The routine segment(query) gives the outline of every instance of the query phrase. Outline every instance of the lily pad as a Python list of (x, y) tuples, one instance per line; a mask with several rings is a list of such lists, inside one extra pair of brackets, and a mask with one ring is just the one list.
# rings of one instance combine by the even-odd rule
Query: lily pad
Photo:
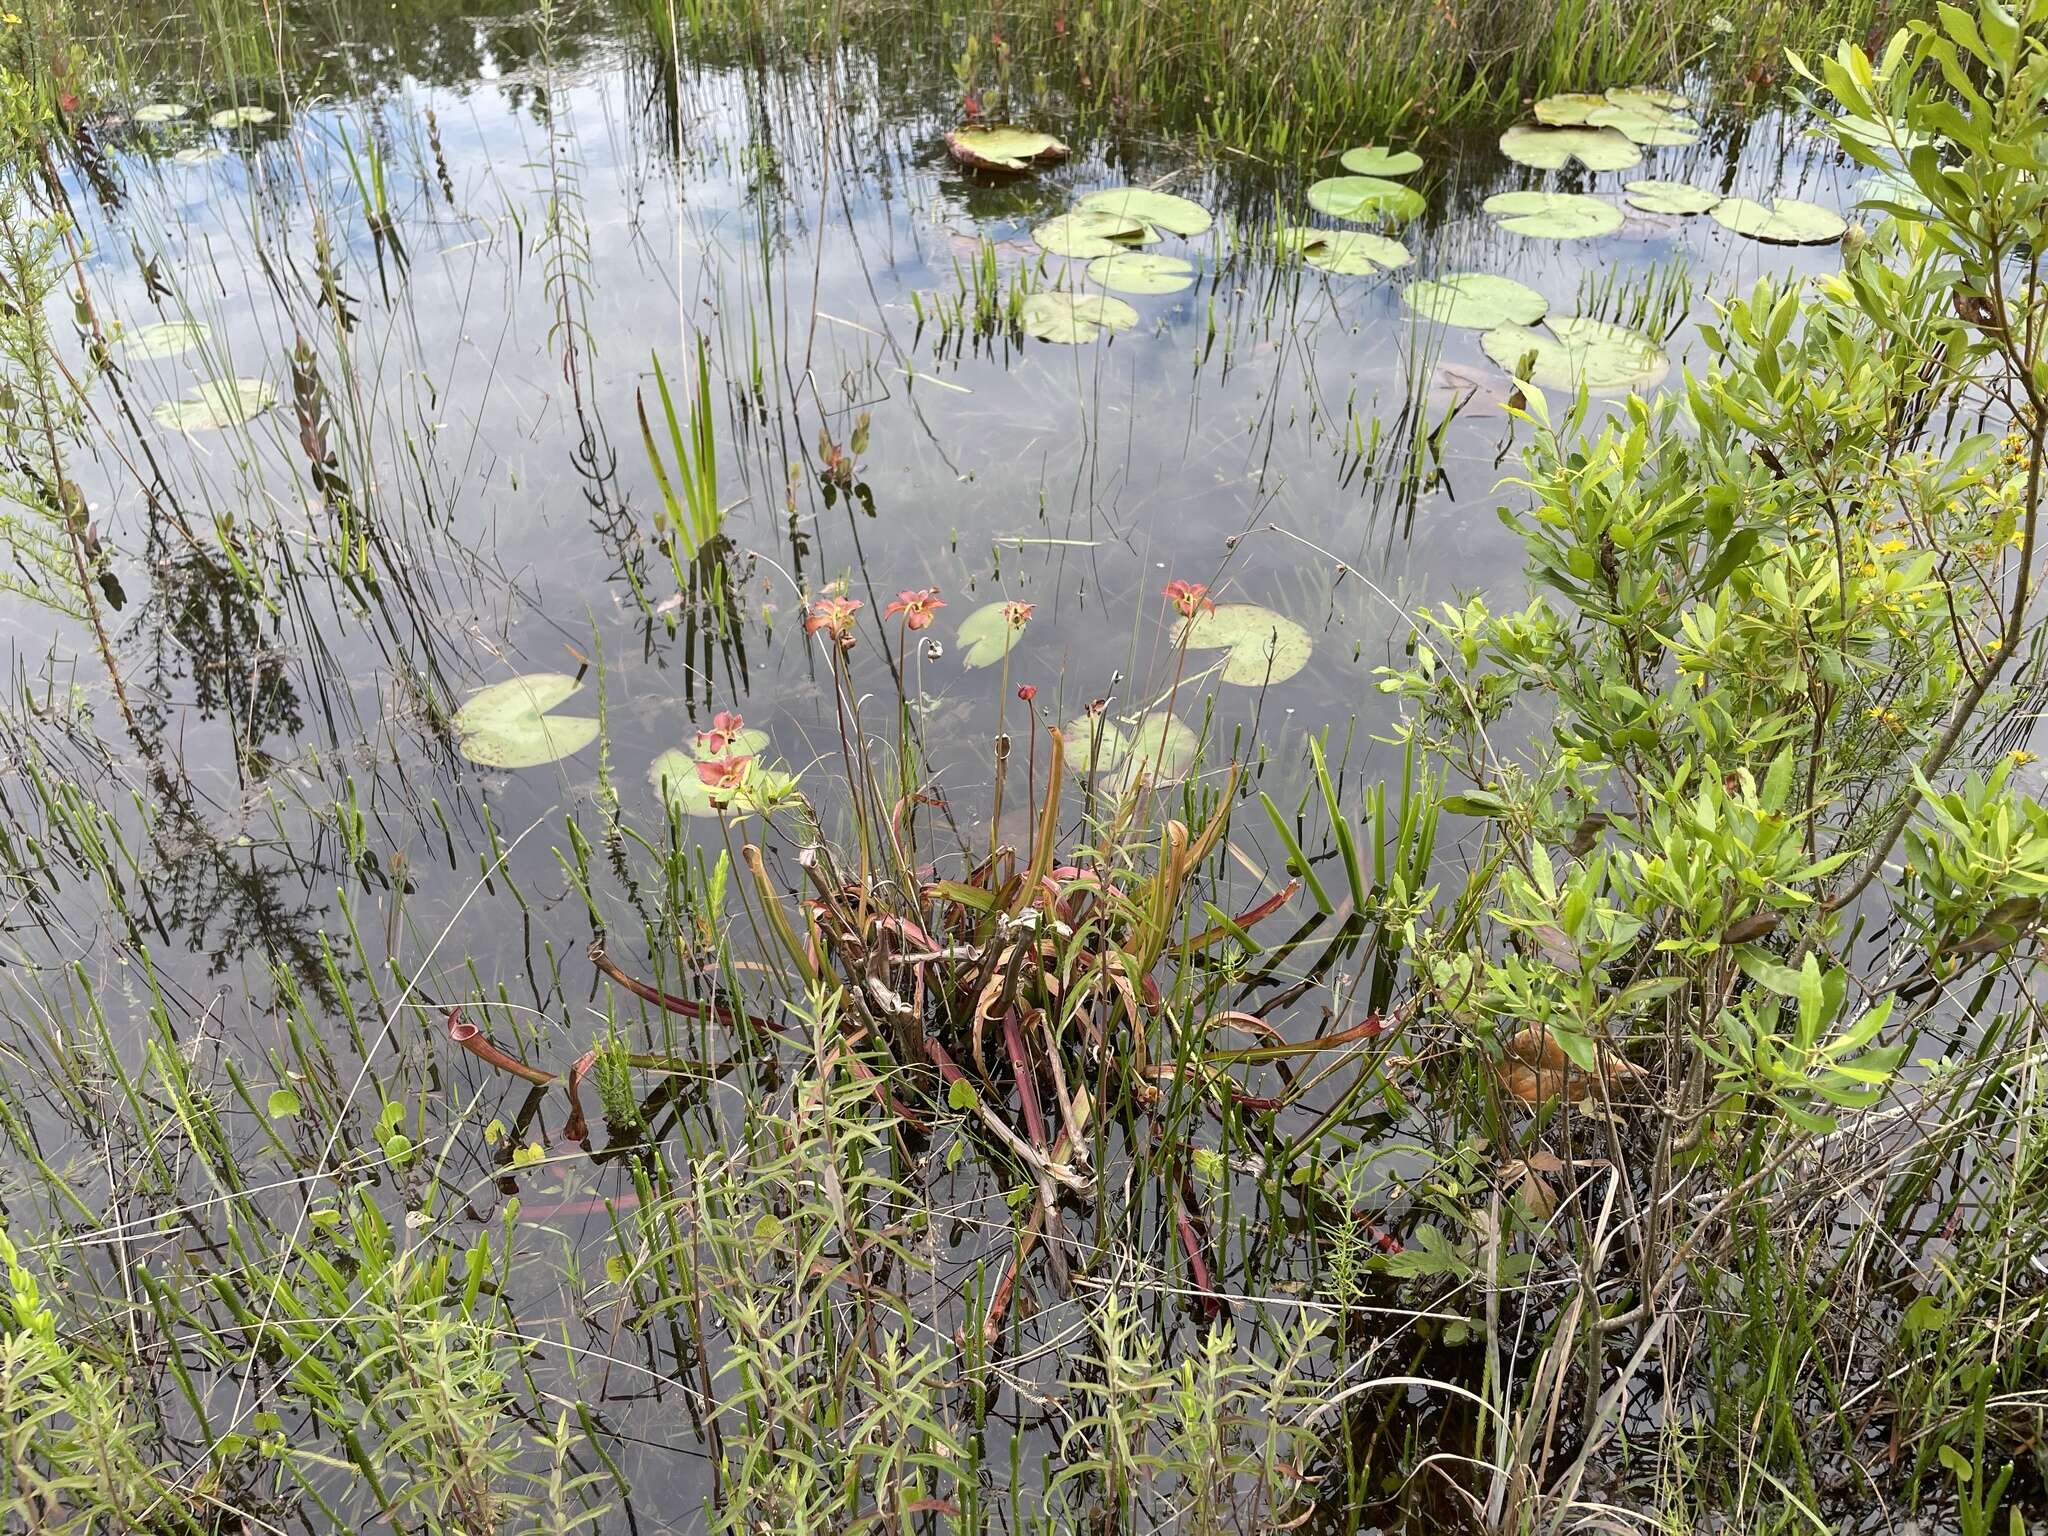
[(1588, 124), (1619, 133), (1634, 144), (1649, 146), (1693, 144), (1699, 141), (1697, 124), (1682, 116), (1648, 107), (1610, 105), (1588, 115)]
[(277, 116), (273, 110), (259, 106), (239, 106), (215, 111), (208, 117), (212, 127), (225, 129), (270, 122)]
[(1733, 232), (1765, 242), (1784, 244), (1826, 244), (1841, 238), (1848, 225), (1840, 215), (1818, 205), (1789, 198), (1776, 198), (1770, 206), (1747, 198), (1731, 197), (1717, 203), (1710, 216)]
[(1124, 332), (1137, 324), (1138, 313), (1124, 301), (1104, 295), (1076, 295), (1060, 292), (1037, 292), (1024, 298), (1020, 322), (1025, 334), (1053, 343), (1079, 344), (1095, 340), (1104, 330)]
[(1062, 727), (1064, 761), (1070, 771), (1079, 774), (1113, 769), (1123, 761), (1129, 750), (1130, 740), (1128, 732), (1107, 717), (1084, 715), (1069, 721)]
[(1710, 212), (1721, 200), (1719, 194), (1678, 182), (1654, 180), (1628, 182), (1624, 188), (1627, 203), (1640, 210), (1652, 213), (1687, 216)]
[(699, 758), (681, 749), (672, 749), (657, 756), (649, 767), (649, 778), (654, 787), (688, 815), (702, 817), (737, 817), (770, 810), (789, 797), (796, 787), (795, 775), (753, 763), (739, 786), (715, 792), (698, 771)]
[(1585, 124), (1590, 113), (1612, 104), (1605, 95), (1596, 93), (1559, 93), (1542, 98), (1535, 102), (1533, 112), (1539, 123), (1551, 126), (1577, 126)]
[(178, 321), (151, 324), (140, 328), (122, 339), (121, 350), (126, 357), (136, 360), (157, 360), (182, 355), (203, 343), (211, 332), (203, 323)]
[[(1653, 386), (1667, 374), (1670, 359), (1653, 339), (1621, 326), (1588, 317), (1551, 317), (1545, 329), (1508, 324), (1489, 331), (1480, 339), (1483, 350), (1503, 369), (1544, 389), (1575, 390), (1583, 384), (1590, 394), (1614, 393)], [(1520, 372), (1524, 360), (1532, 360), (1528, 373)]]
[(1560, 169), (1574, 159), (1591, 171), (1623, 170), (1641, 162), (1641, 151), (1623, 134), (1601, 127), (1537, 127), (1518, 125), (1504, 132), (1499, 141), (1500, 152), (1518, 163), (1540, 169)]
[(1023, 631), (1020, 626), (1012, 623), (1006, 611), (1013, 606), (1009, 602), (997, 601), (983, 606), (967, 616), (959, 626), (956, 643), (962, 648), (962, 663), (972, 669), (997, 664), (1012, 650)]
[(1319, 180), (1308, 189), (1307, 200), (1312, 207), (1332, 217), (1358, 223), (1401, 222), (1420, 214), (1426, 205), (1420, 193), (1395, 181), (1374, 176), (1352, 175)]
[(1115, 213), (1097, 210), (1087, 210), (1060, 216), (1032, 229), (1032, 239), (1050, 253), (1065, 257), (1089, 259), (1116, 254), (1147, 240), (1151, 230), (1141, 221)]
[(1295, 225), (1281, 232), (1282, 249), (1301, 256), (1319, 269), (1343, 275), (1369, 276), (1406, 266), (1413, 260), (1408, 248), (1392, 238), (1361, 231), (1335, 231)]
[(1377, 177), (1398, 177), (1411, 174), (1421, 169), (1424, 160), (1413, 151), (1397, 150), (1384, 146), (1366, 145), (1344, 151), (1340, 161), (1345, 169), (1359, 175)]
[(1090, 192), (1079, 199), (1076, 208), (1081, 211), (1100, 212), (1138, 222), (1184, 237), (1199, 236), (1211, 226), (1211, 215), (1196, 203), (1173, 194), (1141, 188), (1108, 188)]
[(1638, 86), (1611, 88), (1604, 93), (1607, 100), (1615, 105), (1673, 113), (1683, 112), (1689, 108), (1688, 98), (1679, 93), (1656, 87)]
[(145, 125), (157, 125), (177, 120), (186, 116), (190, 109), (182, 103), (164, 102), (153, 102), (138, 108), (133, 115), (133, 122)]
[(1588, 195), (1534, 191), (1517, 191), (1497, 194), (1485, 200), (1484, 210), (1500, 219), (1502, 227), (1511, 232), (1537, 238), (1566, 239), (1588, 238), (1611, 233), (1622, 226), (1623, 216), (1617, 207)]
[(224, 158), (225, 152), (218, 145), (206, 144), (186, 147), (175, 151), (171, 158), (178, 164), (189, 166), (201, 165)]
[(1070, 152), (1068, 146), (1048, 134), (1014, 127), (961, 128), (945, 134), (949, 154), (959, 163), (977, 169), (1023, 172), (1038, 164), (1049, 164), (1065, 158)]
[(1549, 311), (1546, 297), (1518, 281), (1492, 274), (1462, 273), (1405, 285), (1401, 291), (1404, 302), (1424, 318), (1441, 324), (1487, 330), (1506, 324), (1534, 325)]
[(1175, 257), (1146, 253), (1120, 253), (1093, 259), (1086, 268), (1089, 279), (1116, 292), (1140, 295), (1166, 294), (1180, 292), (1191, 286), (1195, 279), (1195, 269), (1189, 262)]
[(1194, 731), (1172, 714), (1162, 710), (1148, 713), (1130, 728), (1126, 755), (1112, 785), (1118, 794), (1126, 793), (1142, 779), (1156, 785), (1174, 782), (1185, 776), (1195, 759), (1199, 743)]
[(218, 429), (241, 424), (255, 417), (275, 403), (275, 390), (264, 380), (237, 378), (228, 380), (213, 380), (198, 386), (187, 399), (161, 402), (152, 409), (152, 417), (160, 426), (182, 431)]
[(1229, 653), (1220, 675), (1223, 682), (1245, 687), (1282, 682), (1298, 674), (1306, 664), (1314, 646), (1310, 634), (1299, 623), (1259, 604), (1227, 603), (1182, 619), (1176, 627), (1173, 643), (1195, 650), (1227, 649)]
[(578, 680), (566, 674), (546, 672), (517, 677), (483, 688), (456, 712), (453, 723), (461, 753), (470, 760), (486, 767), (514, 769), (540, 766), (563, 759), (587, 747), (598, 735), (599, 723), (595, 718), (550, 715), (546, 712), (579, 690)]

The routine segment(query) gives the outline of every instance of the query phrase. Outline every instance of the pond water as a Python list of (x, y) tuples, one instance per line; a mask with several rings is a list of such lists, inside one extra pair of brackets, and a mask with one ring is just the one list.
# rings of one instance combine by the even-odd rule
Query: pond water
[[(940, 60), (908, 46), (777, 57), (708, 47), (674, 62), (638, 21), (593, 13), (409, 22), (401, 3), (385, 40), (243, 88), (270, 119), (216, 128), (206, 114), (237, 103), (206, 70), (151, 81), (64, 170), (102, 327), (198, 322), (206, 339), (94, 390), (96, 454), (75, 466), (126, 595), (110, 638), (150, 754), (98, 758), (79, 723), (123, 737), (89, 632), (16, 599), (2, 607), (19, 698), (9, 748), (85, 785), (120, 838), (110, 877), (53, 861), (54, 900), (15, 911), (8, 954), (52, 997), (80, 976), (123, 1045), (141, 1040), (153, 988), (191, 1051), (277, 1060), (298, 1020), (374, 1079), (427, 1060), (448, 1095), (546, 1140), (561, 1109), (445, 1048), (436, 1009), (465, 1000), (535, 1060), (573, 1060), (600, 1018), (566, 820), (604, 807), (658, 846), (669, 834), (650, 764), (734, 710), (832, 816), (840, 724), (805, 603), (835, 581), (864, 604), (855, 678), (888, 713), (890, 658), (906, 650), (914, 720), (967, 844), (984, 841), (996, 733), (1164, 699), (1205, 739), (1203, 774), (1238, 756), (1283, 807), (1308, 792), (1307, 737), (1325, 732), (1348, 795), (1401, 769), (1374, 670), (1403, 655), (1411, 610), (1474, 591), (1516, 601), (1520, 551), (1497, 520), (1525, 433), (1503, 411), (1514, 386), (1472, 330), (1418, 320), (1401, 284), (1460, 271), (1510, 276), (1572, 313), (1652, 329), (1679, 368), (1698, 354), (1690, 323), (1765, 273), (1831, 270), (1838, 251), (1748, 240), (1712, 220), (1629, 210), (1620, 188), (1639, 176), (1850, 210), (1858, 174), (1818, 148), (1796, 111), (1705, 124), (1699, 143), (1648, 148), (1637, 170), (1543, 173), (1505, 160), (1489, 131), (1424, 139), (1406, 271), (1350, 277), (1275, 254), (1275, 221), (1344, 229), (1303, 202), (1335, 158), (1276, 165), (1127, 131), (1069, 136), (1071, 157), (1020, 177), (963, 171), (945, 151), (960, 93)], [(1092, 188), (1164, 187), (1214, 214), (1207, 232), (1147, 248), (1193, 264), (1183, 292), (1129, 297), (1136, 325), (1080, 346), (1043, 342), (974, 320), (977, 267), (998, 296), (1087, 280), (1030, 234)], [(560, 1245), (532, 1264), (529, 1322), (607, 1339), (566, 1281), (563, 1255), (609, 1229), (593, 1197), (631, 1189), (618, 1166), (553, 1165), (522, 1176), (466, 1142), (436, 1174), (485, 1220), (514, 1188)], [(461, 754), (444, 719), (475, 688), (538, 671), (584, 678), (566, 713), (603, 711), (605, 742), (541, 767), (492, 771)], [(1307, 666), (1273, 687), (1232, 686), (1196, 651), (1181, 682), (1163, 586), (1178, 578), (1291, 617), (1313, 640)], [(641, 411), (676, 476), (656, 366), (686, 422), (694, 400), (714, 441), (724, 560), (685, 584), (664, 545)], [(705, 1489), (700, 1449), (675, 1414), (617, 1405), (646, 1530), (686, 1525)], [(1589, 193), (1624, 213), (1600, 238), (1552, 241), (1504, 231), (1482, 202), (1521, 187)], [(590, 861), (616, 958), (652, 973), (631, 841)], [(264, 381), (277, 403), (226, 430), (166, 430), (152, 409), (233, 376)], [(111, 1224), (144, 1216), (54, 1101), (27, 1109)], [(966, 1188), (939, 1288), (1010, 1247), (1002, 1201)], [(966, 666), (958, 621), (998, 600), (1032, 604), (1033, 618), (1002, 667)], [(1248, 892), (1278, 890), (1285, 855), (1246, 820), (1238, 850)], [(899, 590), (934, 587), (947, 606), (922, 634), (879, 619)], [(7, 813), (60, 842), (58, 822), (16, 771)], [(388, 1035), (344, 1018), (363, 988), (390, 1004)], [(682, 820), (713, 858), (725, 842), (715, 819)], [(154, 124), (132, 116), (150, 100), (191, 109)], [(1021, 842), (1025, 804), (1013, 791), (1003, 836)]]

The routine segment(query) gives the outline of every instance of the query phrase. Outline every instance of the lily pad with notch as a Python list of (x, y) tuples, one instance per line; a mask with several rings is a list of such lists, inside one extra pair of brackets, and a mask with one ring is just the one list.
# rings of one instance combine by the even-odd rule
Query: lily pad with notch
[(1658, 180), (1640, 180), (1624, 184), (1625, 200), (1633, 207), (1644, 212), (1682, 216), (1692, 216), (1709, 212), (1722, 200), (1719, 194), (1684, 183)]
[(1456, 273), (1405, 285), (1401, 291), (1404, 302), (1423, 318), (1446, 325), (1486, 330), (1505, 324), (1534, 325), (1548, 313), (1548, 300), (1536, 290), (1510, 278), (1484, 273)]
[(1710, 212), (1714, 220), (1735, 233), (1771, 244), (1825, 244), (1840, 239), (1847, 229), (1846, 221), (1839, 215), (1819, 205), (1790, 198), (1776, 198), (1770, 206), (1748, 198), (1732, 197), (1721, 200)]
[(1192, 264), (1180, 258), (1149, 253), (1120, 253), (1091, 259), (1086, 270), (1089, 279), (1115, 292), (1137, 295), (1161, 295), (1183, 291), (1194, 284), (1196, 271)]
[(671, 749), (657, 756), (649, 767), (650, 782), (665, 797), (688, 815), (700, 817), (737, 817), (773, 810), (795, 791), (797, 780), (793, 774), (764, 766), (757, 760), (749, 766), (738, 785), (715, 790), (697, 769), (701, 759), (682, 749)]
[(1135, 787), (1141, 778), (1155, 786), (1175, 782), (1184, 777), (1195, 761), (1200, 743), (1194, 731), (1173, 714), (1161, 709), (1146, 714), (1130, 727), (1122, 767), (1111, 783), (1116, 793), (1123, 794)]
[(120, 344), (123, 355), (132, 360), (160, 360), (183, 355), (205, 342), (211, 332), (204, 323), (184, 321), (154, 323), (142, 327), (124, 336)]
[(1314, 648), (1310, 633), (1299, 623), (1268, 608), (1252, 603), (1226, 603), (1182, 619), (1175, 628), (1173, 642), (1193, 650), (1228, 650), (1220, 675), (1222, 682), (1242, 686), (1259, 686), (1286, 681), (1303, 670)]
[(514, 769), (542, 766), (573, 755), (591, 744), (600, 732), (596, 718), (553, 715), (547, 712), (581, 689), (578, 680), (566, 674), (545, 672), (516, 677), (481, 689), (458, 710), (452, 720), (461, 753), (471, 761), (487, 767)]
[(1341, 157), (1341, 163), (1346, 170), (1359, 175), (1373, 177), (1399, 177), (1409, 175), (1421, 169), (1424, 163), (1421, 156), (1410, 150), (1396, 150), (1386, 146), (1366, 145), (1347, 150)]
[(1312, 266), (1341, 275), (1370, 276), (1407, 266), (1414, 259), (1406, 246), (1397, 240), (1365, 231), (1334, 231), (1305, 226), (1293, 226), (1280, 231), (1281, 248), (1291, 254), (1298, 254)]
[(1210, 227), (1212, 220), (1209, 212), (1187, 198), (1146, 188), (1105, 188), (1090, 192), (1079, 199), (1076, 205), (1078, 211), (1102, 213), (1134, 221), (1186, 238), (1200, 235)]
[(187, 399), (159, 402), (152, 410), (152, 417), (160, 426), (179, 431), (214, 430), (243, 424), (275, 404), (276, 392), (270, 384), (260, 379), (236, 378), (225, 380), (212, 380), (198, 386)]
[(1540, 127), (1519, 124), (1502, 134), (1497, 147), (1510, 159), (1532, 168), (1556, 170), (1575, 160), (1590, 171), (1610, 171), (1626, 169), (1641, 163), (1641, 150), (1624, 135), (1608, 128), (1594, 126)]
[(1634, 144), (1644, 146), (1688, 145), (1699, 141), (1698, 125), (1684, 116), (1650, 107), (1631, 105), (1610, 105), (1588, 115), (1587, 124), (1619, 133)]
[(1512, 191), (1488, 197), (1482, 207), (1500, 220), (1502, 229), (1533, 238), (1576, 239), (1606, 235), (1620, 228), (1625, 220), (1617, 206), (1584, 194), (1536, 191)]
[(208, 121), (215, 128), (226, 129), (263, 124), (274, 120), (277, 114), (271, 109), (260, 106), (249, 105), (221, 109), (210, 114)]
[(1077, 295), (1061, 292), (1042, 292), (1029, 295), (1023, 301), (1020, 323), (1025, 334), (1052, 343), (1075, 345), (1093, 341), (1105, 331), (1128, 331), (1138, 323), (1137, 311), (1121, 300), (1104, 295)]
[(1590, 113), (1612, 104), (1606, 95), (1598, 93), (1566, 92), (1543, 97), (1534, 103), (1533, 112), (1538, 122), (1550, 126), (1581, 126), (1585, 124)]
[(955, 642), (962, 648), (962, 662), (969, 668), (986, 667), (1000, 662), (1014, 647), (1023, 632), (1022, 627), (1011, 622), (1007, 612), (1013, 605), (1003, 600), (984, 605), (965, 617), (959, 626)]
[(1018, 173), (1067, 158), (1069, 147), (1051, 135), (1033, 130), (1004, 126), (956, 129), (945, 134), (946, 147), (954, 160), (971, 168)]
[(1031, 237), (1042, 248), (1054, 255), (1080, 259), (1089, 259), (1116, 254), (1157, 238), (1143, 221), (1103, 210), (1083, 210), (1057, 217), (1033, 228)]
[(1349, 175), (1318, 180), (1308, 188), (1307, 199), (1311, 206), (1328, 216), (1358, 223), (1404, 222), (1421, 213), (1426, 205), (1421, 194), (1399, 182), (1375, 176)]
[(152, 102), (138, 108), (133, 114), (133, 122), (143, 125), (160, 125), (187, 117), (190, 109), (182, 103), (166, 102)]
[(1551, 317), (1543, 329), (1508, 324), (1486, 332), (1481, 339), (1482, 350), (1509, 374), (1544, 389), (1577, 390), (1582, 384), (1590, 394), (1606, 394), (1653, 387), (1669, 370), (1669, 357), (1653, 339), (1631, 329), (1589, 317)]

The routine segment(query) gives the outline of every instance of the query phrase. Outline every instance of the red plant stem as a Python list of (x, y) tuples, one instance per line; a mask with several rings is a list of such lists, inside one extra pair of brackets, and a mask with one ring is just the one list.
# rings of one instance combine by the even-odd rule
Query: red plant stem
[(1199, 1293), (1201, 1310), (1204, 1320), (1213, 1319), (1224, 1310), (1224, 1303), (1213, 1287), (1200, 1236), (1196, 1230), (1180, 1191), (1176, 1189), (1174, 1197), (1176, 1227), (1188, 1260), (1192, 1279)]
[(1004, 1041), (1013, 1067), (1028, 1135), (1034, 1147), (1043, 1150), (1046, 1144), (1046, 1126), (1039, 1101), (1034, 1073), (1025, 1050), (1015, 1009), (1005, 1011), (1003, 1022)]
[(600, 939), (590, 945), (589, 958), (594, 966), (613, 981), (638, 997), (671, 1013), (699, 1019), (709, 1018), (732, 1027), (744, 1025), (785, 1039), (789, 1038), (786, 1032), (760, 1018), (731, 1010), (719, 1004), (704, 1004), (670, 994), (627, 974), (610, 959)]

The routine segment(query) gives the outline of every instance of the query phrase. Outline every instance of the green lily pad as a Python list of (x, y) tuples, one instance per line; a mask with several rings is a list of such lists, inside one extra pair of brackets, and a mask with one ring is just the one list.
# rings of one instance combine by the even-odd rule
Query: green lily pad
[(153, 102), (138, 108), (133, 115), (133, 122), (145, 125), (157, 125), (177, 120), (186, 116), (190, 110), (185, 104), (169, 102)]
[(1682, 116), (1647, 107), (1610, 105), (1588, 115), (1588, 124), (1619, 133), (1634, 144), (1649, 146), (1692, 144), (1698, 142), (1697, 124)]
[(215, 111), (208, 117), (212, 127), (225, 129), (270, 122), (276, 118), (274, 110), (259, 106), (239, 106)]
[(1143, 222), (1120, 214), (1091, 209), (1063, 215), (1039, 225), (1032, 230), (1033, 241), (1052, 254), (1066, 257), (1088, 259), (1117, 254), (1136, 244), (1144, 243), (1151, 232)]
[[(1667, 374), (1670, 359), (1653, 339), (1621, 326), (1588, 317), (1552, 317), (1544, 330), (1509, 324), (1488, 331), (1481, 339), (1482, 349), (1503, 369), (1544, 389), (1576, 390), (1582, 383), (1590, 394), (1614, 393), (1653, 386)], [(1528, 373), (1521, 372), (1524, 361), (1531, 362)]]
[(1135, 788), (1141, 779), (1154, 785), (1173, 783), (1184, 777), (1196, 758), (1199, 744), (1196, 733), (1175, 716), (1163, 710), (1148, 713), (1129, 729), (1127, 750), (1120, 770), (1110, 784), (1119, 796)]
[(1183, 619), (1175, 626), (1174, 643), (1192, 650), (1228, 649), (1229, 653), (1220, 674), (1222, 682), (1243, 686), (1257, 686), (1285, 681), (1303, 670), (1314, 647), (1310, 634), (1299, 623), (1259, 604), (1225, 603)]
[(452, 721), (462, 755), (485, 767), (514, 769), (540, 766), (563, 759), (586, 748), (598, 735), (599, 723), (595, 718), (550, 715), (546, 712), (579, 690), (578, 680), (566, 674), (545, 672), (516, 677), (481, 689), (457, 711)]
[(1696, 215), (1709, 212), (1722, 200), (1718, 194), (1683, 183), (1657, 180), (1641, 180), (1625, 184), (1626, 201), (1632, 206), (1646, 212), (1685, 216)]
[(1065, 144), (1048, 134), (1014, 127), (961, 128), (944, 135), (948, 151), (957, 162), (972, 168), (1020, 172), (1065, 158), (1071, 152)]
[(224, 158), (226, 152), (217, 145), (206, 144), (186, 147), (175, 151), (171, 158), (177, 164), (189, 166), (201, 165)]
[(1013, 649), (1022, 632), (1022, 628), (1010, 622), (1005, 610), (1011, 606), (1007, 601), (996, 601), (983, 606), (967, 616), (959, 626), (955, 642), (962, 647), (962, 661), (969, 668), (980, 668), (996, 664)]
[(1195, 269), (1189, 262), (1175, 257), (1146, 253), (1121, 253), (1096, 258), (1086, 267), (1089, 279), (1116, 292), (1140, 295), (1168, 294), (1183, 291), (1195, 281)]
[(1122, 762), (1129, 750), (1130, 734), (1107, 717), (1084, 715), (1069, 721), (1062, 727), (1063, 745), (1062, 756), (1069, 771), (1080, 774), (1113, 769)]
[(1611, 233), (1622, 226), (1623, 216), (1618, 208), (1597, 198), (1581, 194), (1528, 191), (1517, 191), (1493, 195), (1483, 203), (1484, 210), (1500, 219), (1502, 227), (1511, 232), (1537, 238), (1566, 239), (1588, 238)]
[(1211, 215), (1196, 203), (1173, 194), (1140, 188), (1107, 188), (1090, 192), (1078, 200), (1077, 210), (1103, 213), (1148, 225), (1182, 237), (1194, 237), (1206, 231), (1212, 222)]
[(1606, 95), (1595, 93), (1559, 93), (1542, 98), (1535, 102), (1533, 112), (1539, 123), (1550, 126), (1580, 126), (1585, 124), (1590, 113), (1611, 104)]
[(1329, 216), (1358, 223), (1401, 222), (1420, 214), (1426, 205), (1420, 193), (1395, 181), (1373, 176), (1353, 175), (1318, 180), (1308, 189), (1307, 200), (1311, 206)]
[(1498, 143), (1502, 153), (1518, 163), (1540, 169), (1560, 169), (1574, 159), (1591, 171), (1623, 170), (1641, 162), (1641, 152), (1625, 135), (1599, 127), (1534, 127), (1519, 124), (1503, 133)]
[(1138, 321), (1137, 311), (1121, 300), (1103, 295), (1077, 295), (1061, 292), (1042, 292), (1029, 295), (1023, 301), (1020, 324), (1025, 334), (1053, 343), (1080, 344), (1095, 340), (1104, 330), (1115, 332), (1132, 329)]
[(795, 775), (754, 762), (740, 787), (715, 792), (698, 773), (698, 757), (681, 749), (671, 749), (655, 757), (649, 768), (650, 783), (668, 800), (689, 815), (700, 817), (739, 817), (771, 810), (788, 799), (796, 787)]
[(299, 1095), (290, 1087), (280, 1087), (271, 1091), (267, 1100), (267, 1111), (269, 1118), (276, 1120), (297, 1117), (302, 1111), (302, 1102)]
[(202, 344), (211, 332), (203, 323), (178, 321), (149, 324), (123, 337), (121, 349), (126, 357), (136, 360), (158, 360), (181, 355)]
[(1355, 147), (1344, 152), (1340, 162), (1348, 172), (1371, 177), (1398, 177), (1411, 174), (1421, 169), (1424, 160), (1413, 151), (1395, 150), (1389, 147), (1370, 145)]
[(160, 425), (175, 430), (188, 431), (218, 429), (241, 424), (255, 417), (275, 403), (275, 391), (266, 381), (254, 379), (211, 380), (197, 387), (189, 399), (161, 402), (152, 409), (152, 417)]
[(1765, 242), (1785, 244), (1824, 244), (1840, 239), (1848, 226), (1841, 216), (1815, 204), (1781, 197), (1768, 206), (1748, 198), (1731, 197), (1718, 202), (1710, 212), (1715, 220), (1733, 232)]
[(1316, 268), (1343, 275), (1369, 276), (1404, 267), (1413, 260), (1408, 248), (1396, 239), (1362, 231), (1334, 231), (1296, 225), (1280, 232), (1281, 249), (1301, 256)]
[(1549, 311), (1546, 297), (1518, 281), (1492, 274), (1462, 273), (1405, 285), (1402, 290), (1403, 301), (1424, 318), (1441, 324), (1487, 330), (1506, 324), (1534, 325)]
[(1686, 112), (1690, 105), (1687, 98), (1679, 93), (1656, 87), (1639, 86), (1611, 88), (1604, 93), (1607, 100), (1616, 105), (1672, 113)]

